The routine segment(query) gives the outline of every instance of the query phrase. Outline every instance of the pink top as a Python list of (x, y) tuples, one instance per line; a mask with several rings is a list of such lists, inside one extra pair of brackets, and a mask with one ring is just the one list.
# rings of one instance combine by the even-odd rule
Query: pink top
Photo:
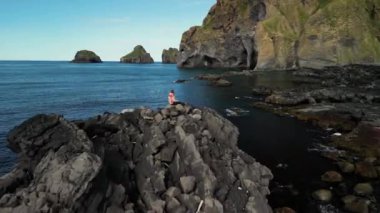
[(175, 97), (174, 93), (170, 92), (168, 97), (168, 101), (170, 105), (173, 105), (175, 101)]

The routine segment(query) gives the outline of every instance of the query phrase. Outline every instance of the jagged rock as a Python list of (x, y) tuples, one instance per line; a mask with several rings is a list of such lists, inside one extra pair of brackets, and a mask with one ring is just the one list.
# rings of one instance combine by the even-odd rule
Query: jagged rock
[(94, 53), (94, 52), (86, 50), (81, 50), (76, 53), (75, 58), (71, 61), (74, 63), (102, 63), (102, 61), (99, 56)]
[(195, 177), (193, 176), (185, 176), (180, 178), (180, 184), (183, 191), (183, 192), (187, 194), (188, 193), (192, 192), (195, 186)]
[(178, 66), (183, 67), (237, 67), (263, 69), (285, 69), (301, 67), (321, 67), (335, 65), (380, 63), (380, 40), (378, 36), (380, 27), (377, 21), (380, 17), (379, 9), (380, 3), (376, 0), (347, 2), (323, 1), (315, 0), (301, 1), (263, 0), (240, 0), (234, 1), (218, 0), (216, 4), (212, 7), (203, 22), (202, 26), (191, 27), (188, 31), (183, 34), (180, 46), (180, 54)]
[[(142, 109), (120, 114), (107, 113), (82, 121), (70, 122), (58, 115), (38, 115), (26, 121), (9, 133), (8, 142), (12, 150), (18, 153), (21, 159), (14, 171), (0, 178), (0, 212), (49, 212), (53, 211), (70, 212), (196, 212), (202, 201), (201, 212), (241, 212), (247, 205), (251, 212), (271, 212), (266, 199), (269, 192), (269, 182), (272, 178), (271, 171), (237, 148), (238, 136), (239, 132), (233, 124), (209, 108), (195, 109), (188, 105), (184, 105), (178, 108), (172, 107), (158, 111)], [(176, 121), (173, 125), (159, 126), (164, 123), (170, 123)], [(194, 114), (202, 117), (194, 120)], [(175, 111), (176, 117), (169, 116)], [(183, 195), (178, 187), (183, 189)]]
[(163, 50), (162, 57), (162, 63), (169, 64), (175, 64), (177, 63), (177, 59), (179, 55), (179, 53), (178, 49), (174, 48), (169, 48), (168, 50), (166, 49)]
[(135, 47), (133, 51), (128, 54), (124, 56), (120, 59), (120, 62), (125, 63), (137, 63), (139, 64), (154, 63), (154, 61), (150, 54), (146, 52), (146, 51), (143, 46), (139, 45)]

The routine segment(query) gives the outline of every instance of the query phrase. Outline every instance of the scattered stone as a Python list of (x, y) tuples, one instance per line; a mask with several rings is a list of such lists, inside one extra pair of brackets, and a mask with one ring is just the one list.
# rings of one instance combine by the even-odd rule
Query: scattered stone
[(355, 184), (354, 190), (356, 194), (361, 195), (369, 195), (373, 193), (373, 188), (371, 184), (369, 183), (360, 183), (356, 185)]
[(369, 211), (369, 206), (370, 202), (369, 201), (362, 198), (357, 197), (352, 195), (348, 195), (342, 198), (342, 202), (344, 203), (344, 209), (351, 212), (356, 213), (368, 213)]
[(343, 161), (345, 162), (339, 162), (338, 165), (340, 169), (343, 173), (353, 173), (355, 171), (355, 167), (354, 164), (347, 162)]
[(324, 202), (329, 202), (332, 198), (332, 192), (329, 190), (323, 189), (319, 189), (321, 190), (314, 191), (312, 195), (314, 199)]
[(363, 161), (355, 164), (355, 173), (363, 177), (368, 178), (377, 178), (378, 176), (376, 168), (373, 164), (366, 162)]
[(343, 179), (342, 175), (335, 171), (329, 171), (325, 173), (321, 176), (321, 180), (325, 182), (334, 183), (341, 182)]

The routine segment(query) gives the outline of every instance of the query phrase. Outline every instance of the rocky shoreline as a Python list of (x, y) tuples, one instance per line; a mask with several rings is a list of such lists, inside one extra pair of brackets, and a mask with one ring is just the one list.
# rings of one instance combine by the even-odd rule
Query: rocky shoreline
[(271, 171), (237, 148), (239, 131), (234, 125), (211, 109), (177, 105), (178, 106), (158, 110), (140, 109), (120, 114), (107, 113), (87, 120), (69, 121), (58, 115), (38, 115), (28, 120), (10, 132), (8, 138), (9, 147), (20, 156), (18, 165), (12, 172), (0, 178), (0, 212), (9, 212), (244, 212), (271, 212), (265, 196), (269, 194), (268, 184), (272, 178)]
[(351, 65), (340, 67), (327, 67), (323, 69), (302, 69), (286, 71), (291, 73), (295, 86), (291, 88), (259, 87), (253, 88), (252, 93), (261, 100), (252, 102), (252, 106), (267, 110), (283, 116), (292, 116), (298, 119), (318, 125), (331, 133), (327, 150), (321, 150), (321, 155), (331, 160), (336, 166), (336, 170), (321, 174), (321, 181), (325, 187), (313, 193), (313, 197), (323, 203), (330, 202), (334, 199), (344, 210), (352, 212), (375, 212), (379, 211), (380, 187), (380, 135), (380, 66)]

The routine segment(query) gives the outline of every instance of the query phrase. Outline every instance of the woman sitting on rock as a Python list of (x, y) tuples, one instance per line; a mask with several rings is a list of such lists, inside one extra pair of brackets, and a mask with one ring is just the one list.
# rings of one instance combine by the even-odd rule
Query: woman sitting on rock
[(183, 103), (176, 100), (174, 90), (171, 90), (168, 96), (168, 101), (170, 105), (172, 105), (183, 104)]

